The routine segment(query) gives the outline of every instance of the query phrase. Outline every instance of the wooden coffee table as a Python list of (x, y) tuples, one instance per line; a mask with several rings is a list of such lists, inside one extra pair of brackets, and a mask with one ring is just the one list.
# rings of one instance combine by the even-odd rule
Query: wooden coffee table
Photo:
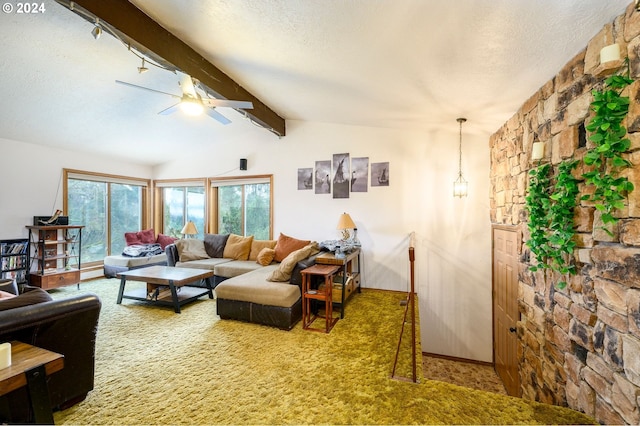
[[(121, 304), (123, 298), (169, 306), (173, 306), (176, 313), (180, 313), (182, 305), (192, 302), (205, 295), (213, 300), (212, 284), (213, 270), (162, 266), (152, 266), (148, 267), (127, 271), (116, 274), (121, 280), (117, 304)], [(124, 292), (127, 280), (146, 282), (148, 287)], [(187, 284), (201, 279), (205, 279), (206, 289), (184, 286)], [(159, 292), (154, 295), (154, 287), (165, 286), (169, 288), (169, 293)]]

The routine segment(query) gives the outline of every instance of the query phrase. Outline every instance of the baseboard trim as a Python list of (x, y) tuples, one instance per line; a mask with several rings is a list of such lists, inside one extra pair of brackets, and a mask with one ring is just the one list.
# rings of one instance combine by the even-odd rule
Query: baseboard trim
[(494, 367), (494, 363), (482, 361), (463, 358), (456, 357), (445, 355), (426, 352), (422, 352), (422, 355), (426, 356), (431, 357), (449, 360), (451, 361), (462, 362), (481, 365)]

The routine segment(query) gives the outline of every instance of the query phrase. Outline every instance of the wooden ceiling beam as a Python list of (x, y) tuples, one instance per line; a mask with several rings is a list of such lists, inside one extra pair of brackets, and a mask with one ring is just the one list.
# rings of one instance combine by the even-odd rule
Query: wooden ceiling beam
[(183, 72), (197, 79), (224, 99), (251, 101), (255, 107), (251, 110), (244, 110), (252, 119), (281, 137), (286, 135), (285, 120), (252, 94), (211, 63), (189, 46), (150, 18), (127, 0), (74, 0), (70, 2), (62, 0), (56, 0), (60, 3), (72, 9), (76, 5), (80, 7), (115, 29), (137, 44), (165, 60)]

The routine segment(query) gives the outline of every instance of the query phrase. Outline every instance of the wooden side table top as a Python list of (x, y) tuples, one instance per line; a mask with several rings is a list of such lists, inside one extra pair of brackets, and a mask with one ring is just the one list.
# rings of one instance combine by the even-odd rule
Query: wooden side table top
[(309, 267), (301, 271), (302, 274), (321, 275), (331, 275), (336, 273), (340, 269), (338, 265), (317, 264), (314, 265)]
[(11, 341), (11, 348), (12, 364), (8, 367), (0, 370), (0, 396), (22, 387), (27, 386), (27, 380), (25, 372), (41, 365), (45, 366), (46, 375), (50, 375), (62, 369), (64, 365), (64, 355), (40, 348), (18, 341)]
[(125, 277), (129, 281), (142, 281), (155, 284), (168, 285), (170, 281), (175, 285), (178, 286), (200, 279), (208, 278), (214, 275), (214, 271), (207, 269), (186, 268), (165, 266), (157, 265), (153, 266), (121, 272), (116, 275), (120, 278)]

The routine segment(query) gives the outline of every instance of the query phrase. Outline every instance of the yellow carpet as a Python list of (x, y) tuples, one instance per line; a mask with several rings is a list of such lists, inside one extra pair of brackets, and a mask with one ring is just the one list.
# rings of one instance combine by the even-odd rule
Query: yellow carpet
[[(589, 417), (565, 408), (550, 406), (430, 380), (424, 380), (419, 367), (420, 384), (389, 379), (404, 310), (399, 303), (406, 295), (393, 292), (366, 290), (352, 298), (347, 306), (346, 317), (338, 322), (329, 335), (304, 331), (299, 324), (289, 332), (263, 326), (217, 319), (215, 301), (204, 298), (184, 307), (181, 314), (175, 314), (171, 309), (125, 300), (121, 306), (115, 303), (119, 281), (103, 279), (82, 284), (79, 291), (74, 286), (52, 291), (54, 298), (67, 297), (78, 292), (90, 291), (98, 294), (103, 302), (97, 341), (95, 388), (85, 401), (65, 411), (55, 413), (55, 424), (566, 424), (595, 423)], [(410, 352), (404, 348), (398, 375), (410, 376)]]

